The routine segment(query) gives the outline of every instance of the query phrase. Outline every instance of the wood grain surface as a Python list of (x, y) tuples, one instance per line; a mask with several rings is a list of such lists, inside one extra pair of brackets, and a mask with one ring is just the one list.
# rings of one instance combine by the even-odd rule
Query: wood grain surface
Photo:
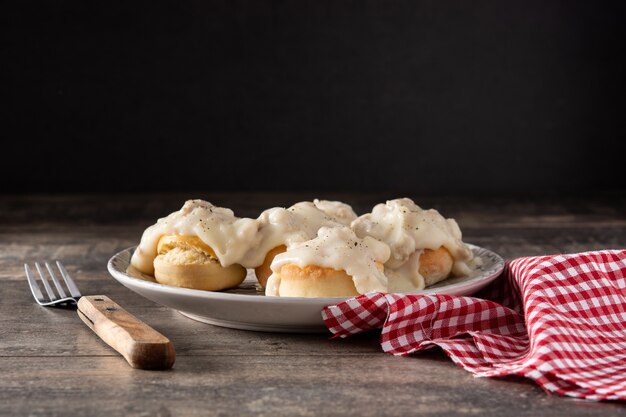
[[(360, 214), (396, 194), (263, 194), (198, 193), (158, 195), (0, 196), (0, 415), (128, 415), (132, 416), (221, 415), (315, 416), (319, 415), (392, 416), (418, 415), (537, 416), (603, 416), (626, 415), (626, 406), (618, 403), (591, 403), (548, 395), (532, 383), (521, 378), (477, 379), (454, 364), (439, 350), (399, 358), (382, 353), (375, 332), (343, 340), (329, 340), (328, 335), (296, 335), (233, 330), (199, 323), (132, 293), (112, 279), (106, 270), (106, 261), (116, 252), (137, 243), (143, 230), (157, 219), (180, 207), (186, 198), (202, 198), (234, 209), (241, 216), (255, 216), (267, 207), (289, 204), (314, 197), (346, 200)], [(423, 207), (433, 207), (458, 220), (467, 242), (486, 247), (509, 259), (520, 256), (626, 247), (626, 196), (622, 194), (570, 197), (410, 196)], [(178, 355), (173, 369), (158, 373), (134, 369), (84, 325), (73, 310), (43, 308), (34, 303), (23, 274), (23, 263), (55, 259), (62, 260), (84, 294), (105, 294), (171, 340)]]

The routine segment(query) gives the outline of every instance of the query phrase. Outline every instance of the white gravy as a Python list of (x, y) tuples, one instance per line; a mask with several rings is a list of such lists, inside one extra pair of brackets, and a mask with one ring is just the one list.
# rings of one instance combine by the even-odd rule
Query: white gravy
[(361, 216), (352, 222), (351, 227), (359, 237), (371, 236), (389, 245), (391, 250), (391, 257), (385, 264), (385, 272), (389, 279), (390, 291), (396, 291), (419, 290), (424, 288), (424, 279), (419, 273), (419, 257), (424, 249), (430, 249), (435, 250), (443, 246), (449, 251), (454, 260), (452, 274), (457, 275), (465, 275), (470, 273), (473, 268), (473, 253), (462, 241), (462, 235), (459, 227), (454, 219), (446, 219), (436, 209), (423, 210), (410, 199), (403, 198), (388, 201), (384, 204), (379, 204), (374, 207), (372, 212)]
[[(300, 266), (313, 265), (343, 270), (354, 279), (357, 290), (361, 293), (374, 291), (405, 292), (424, 288), (424, 279), (419, 273), (419, 257), (424, 249), (437, 249), (443, 245), (454, 258), (453, 275), (468, 275), (480, 259), (474, 259), (471, 250), (463, 244), (460, 230), (454, 219), (446, 219), (435, 210), (423, 210), (407, 197), (376, 205), (371, 212), (357, 218), (351, 207), (342, 202), (319, 200), (298, 203), (288, 208), (275, 207), (262, 212), (257, 219), (235, 217), (232, 210), (216, 206), (203, 200), (188, 200), (181, 209), (161, 219), (146, 229), (131, 260), (132, 266), (145, 273), (153, 274), (158, 242), (163, 235), (195, 235), (213, 249), (222, 267), (238, 264), (251, 269), (262, 264), (268, 252), (277, 246), (285, 245), (288, 251), (276, 256), (271, 266), (275, 273), (284, 263), (293, 263)], [(268, 294), (275, 292), (277, 287), (272, 274), (267, 286)], [(376, 268), (376, 262), (384, 263), (384, 272)]]
[(288, 208), (277, 207), (266, 210), (256, 219), (236, 217), (232, 210), (216, 206), (203, 200), (188, 200), (180, 210), (158, 220), (156, 224), (149, 227), (145, 230), (140, 243), (131, 260), (132, 266), (147, 274), (154, 274), (153, 260), (157, 255), (157, 246), (160, 238), (165, 235), (195, 235), (214, 250), (221, 265), (225, 267), (234, 264), (239, 264), (247, 268), (253, 268), (262, 264), (268, 251), (280, 245), (290, 246), (295, 243), (313, 239), (322, 226), (333, 227), (344, 225), (351, 217), (352, 209), (344, 203), (321, 200), (314, 202), (300, 202)]
[(386, 244), (368, 236), (363, 239), (357, 237), (348, 226), (339, 227), (323, 227), (319, 229), (316, 238), (292, 245), (287, 251), (277, 255), (271, 264), (272, 274), (269, 278), (266, 287), (266, 295), (278, 296), (280, 284), (280, 269), (287, 264), (293, 264), (303, 267), (311, 265), (345, 271), (353, 280), (357, 291), (362, 294), (377, 291), (388, 291), (387, 277), (377, 265), (386, 262), (390, 255), (390, 249)]

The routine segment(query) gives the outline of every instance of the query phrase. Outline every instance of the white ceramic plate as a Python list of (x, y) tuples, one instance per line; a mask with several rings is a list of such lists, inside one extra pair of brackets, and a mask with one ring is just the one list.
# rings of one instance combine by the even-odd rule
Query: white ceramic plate
[[(304, 298), (268, 297), (259, 292), (256, 287), (256, 279), (253, 270), (249, 270), (245, 281), (237, 288), (220, 292), (213, 292), (168, 286), (157, 283), (152, 276), (142, 274), (130, 266), (130, 259), (135, 247), (131, 247), (113, 256), (108, 263), (108, 270), (115, 279), (131, 290), (155, 302), (174, 309), (192, 319), (219, 326), (248, 330), (280, 332), (322, 332), (327, 331), (321, 316), (322, 307), (340, 302), (347, 298)], [(470, 276), (451, 278), (416, 293), (425, 294), (470, 295), (481, 289), (497, 277), (504, 267), (504, 260), (494, 252), (469, 244), (475, 255), (482, 257), (483, 265)]]

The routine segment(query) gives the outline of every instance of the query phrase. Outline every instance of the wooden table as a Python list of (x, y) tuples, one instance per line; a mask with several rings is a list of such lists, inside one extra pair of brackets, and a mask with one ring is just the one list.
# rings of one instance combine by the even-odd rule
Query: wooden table
[[(217, 327), (196, 322), (134, 294), (113, 280), (106, 270), (106, 261), (116, 252), (137, 243), (145, 227), (179, 207), (189, 195), (39, 196), (0, 196), (0, 415), (138, 415), (155, 416), (186, 415), (353, 415), (357, 416), (404, 415), (554, 416), (625, 415), (623, 404), (585, 402), (546, 395), (538, 386), (520, 378), (478, 379), (454, 364), (439, 350), (401, 358), (381, 353), (376, 332), (343, 340), (329, 340), (328, 335), (299, 335), (249, 332)], [(466, 241), (489, 248), (509, 259), (524, 255), (626, 247), (626, 195), (617, 194), (592, 197), (566, 198), (532, 197), (437, 197), (411, 196), (423, 207), (434, 207), (460, 223)], [(75, 311), (40, 307), (34, 303), (24, 277), (23, 263), (44, 259), (62, 259), (85, 293), (106, 294), (170, 338), (176, 347), (177, 360), (173, 370), (165, 372), (133, 370), (80, 321)], [(316, 197), (341, 199), (353, 205), (358, 214), (368, 211), (373, 204), (396, 196), (394, 194), (197, 194), (192, 195), (234, 209), (240, 216), (256, 216), (264, 208)]]

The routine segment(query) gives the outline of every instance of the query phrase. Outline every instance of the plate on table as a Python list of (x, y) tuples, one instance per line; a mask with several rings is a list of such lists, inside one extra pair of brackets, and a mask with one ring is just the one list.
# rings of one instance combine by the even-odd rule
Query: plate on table
[[(130, 259), (136, 247), (131, 247), (114, 255), (108, 262), (108, 270), (115, 279), (131, 290), (157, 303), (171, 308), (192, 319), (217, 326), (248, 330), (278, 332), (295, 332), (302, 333), (327, 331), (321, 316), (321, 310), (326, 306), (338, 303), (348, 298), (308, 298), (274, 297), (266, 296), (258, 290), (254, 270), (250, 269), (244, 282), (236, 288), (218, 292), (214, 292), (169, 286), (157, 283), (152, 276), (141, 273), (130, 265)], [(468, 244), (475, 255), (482, 258), (483, 264), (469, 276), (449, 278), (423, 290), (411, 293), (422, 294), (471, 295), (484, 287), (496, 278), (504, 268), (504, 259), (492, 251), (474, 245)]]

